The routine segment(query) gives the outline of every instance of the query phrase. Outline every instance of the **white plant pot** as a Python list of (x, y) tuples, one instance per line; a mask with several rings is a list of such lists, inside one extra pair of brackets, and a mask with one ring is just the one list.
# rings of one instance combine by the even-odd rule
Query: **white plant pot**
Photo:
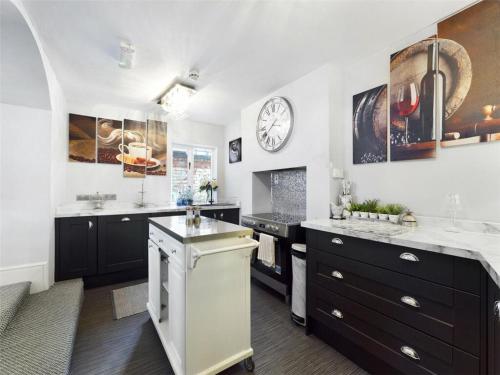
[(353, 211), (352, 213), (352, 217), (355, 218), (359, 218), (360, 216), (360, 212), (358, 211)]
[(367, 219), (369, 215), (369, 213), (367, 212), (360, 212), (360, 217), (364, 219)]
[(378, 219), (381, 221), (387, 221), (388, 219), (388, 214), (384, 214), (380, 213), (378, 215)]
[(377, 219), (378, 217), (378, 213), (370, 212), (369, 214), (369, 218), (372, 219)]
[(351, 212), (346, 209), (343, 211), (343, 215), (346, 219), (347, 218), (351, 216)]
[(399, 222), (400, 215), (388, 215), (389, 217), (389, 221), (396, 224)]

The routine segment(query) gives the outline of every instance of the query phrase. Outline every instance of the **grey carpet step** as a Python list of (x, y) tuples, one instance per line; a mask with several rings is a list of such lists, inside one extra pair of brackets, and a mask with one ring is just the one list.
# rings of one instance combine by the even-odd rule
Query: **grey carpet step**
[(3, 286), (0, 287), (0, 336), (2, 334), (8, 325), (14, 317), (19, 308), (27, 298), (30, 290), (31, 282), (21, 282)]
[(68, 374), (83, 296), (83, 283), (81, 279), (77, 279), (57, 283), (47, 291), (42, 292), (28, 296), (25, 302), (0, 337), (0, 374), (19, 375), (52, 374), (50, 375)]

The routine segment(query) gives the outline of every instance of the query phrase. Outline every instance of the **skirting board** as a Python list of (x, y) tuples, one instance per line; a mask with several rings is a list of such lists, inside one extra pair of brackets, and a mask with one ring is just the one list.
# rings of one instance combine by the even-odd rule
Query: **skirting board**
[(32, 283), (30, 291), (31, 294), (43, 291), (49, 289), (48, 266), (48, 262), (40, 262), (38, 263), (33, 263), (21, 265), (5, 267), (0, 267), (0, 285), (12, 284), (13, 283), (25, 281), (31, 281)]

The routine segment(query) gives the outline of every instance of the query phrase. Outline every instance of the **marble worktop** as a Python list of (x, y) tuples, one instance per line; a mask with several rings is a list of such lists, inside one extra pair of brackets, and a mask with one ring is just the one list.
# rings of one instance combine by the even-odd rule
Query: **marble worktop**
[(185, 244), (189, 243), (213, 240), (232, 237), (240, 237), (251, 236), (253, 232), (252, 229), (245, 227), (210, 218), (202, 217), (201, 222), (199, 226), (189, 225), (186, 224), (186, 215), (181, 216), (173, 216), (149, 218), (149, 222), (180, 242)]
[[(74, 217), (97, 216), (132, 214), (139, 214), (179, 212), (186, 212), (186, 206), (178, 206), (172, 203), (156, 204), (149, 204), (145, 207), (138, 207), (133, 203), (122, 202), (122, 203), (106, 204), (103, 208), (99, 209), (92, 208), (84, 205), (77, 204), (73, 204), (57, 207), (55, 218)], [(219, 203), (221, 204), (210, 205), (202, 205), (200, 206), (202, 210), (239, 209), (239, 205), (229, 203), (225, 204)]]
[(302, 227), (322, 231), (386, 243), (465, 258), (478, 260), (500, 288), (500, 226), (495, 223), (465, 223), (461, 226), (470, 229), (476, 229), (479, 231), (473, 231), (461, 229), (457, 232), (446, 231), (447, 223), (441, 221), (428, 219), (419, 220), (419, 226), (415, 228), (409, 228), (394, 224), (368, 221), (357, 219), (344, 220), (318, 219), (301, 222)]

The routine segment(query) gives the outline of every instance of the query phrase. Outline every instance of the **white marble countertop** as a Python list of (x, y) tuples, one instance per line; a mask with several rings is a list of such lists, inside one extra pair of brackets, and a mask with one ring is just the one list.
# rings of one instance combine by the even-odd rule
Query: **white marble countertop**
[(500, 288), (500, 234), (463, 231), (457, 233), (445, 231), (443, 227), (438, 225), (426, 225), (413, 228), (409, 228), (387, 223), (368, 222), (359, 220), (346, 220), (340, 221), (328, 219), (307, 220), (301, 223), (302, 227), (343, 235), (381, 242), (460, 257), (478, 260)]
[[(111, 204), (101, 209), (90, 208), (86, 206), (75, 204), (58, 207), (56, 211), (55, 217), (58, 218), (70, 217), (101, 216), (111, 215), (132, 214), (160, 213), (163, 212), (185, 212), (187, 206), (179, 206), (170, 203), (149, 205), (145, 207), (138, 207), (132, 203), (121, 203), (117, 204)], [(202, 210), (231, 209), (241, 208), (236, 204), (227, 204), (203, 205), (200, 206)]]
[(180, 242), (185, 243), (189, 243), (233, 237), (238, 237), (251, 236), (254, 231), (250, 228), (245, 227), (209, 218), (202, 217), (201, 224), (197, 227), (193, 225), (188, 226), (186, 223), (186, 215), (182, 216), (174, 216), (150, 218), (149, 222)]

